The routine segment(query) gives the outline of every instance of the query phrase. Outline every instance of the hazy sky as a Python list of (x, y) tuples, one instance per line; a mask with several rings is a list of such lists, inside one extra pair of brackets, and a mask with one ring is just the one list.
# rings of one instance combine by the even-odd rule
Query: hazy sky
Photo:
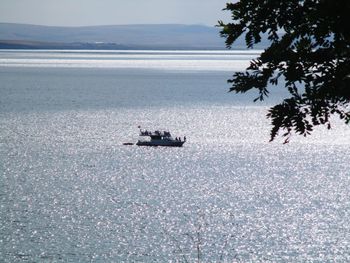
[(222, 11), (226, 2), (231, 2), (228, 0), (0, 0), (0, 22), (21, 23), (26, 23), (44, 25), (69, 26), (100, 25), (129, 24), (149, 24), (170, 23), (195, 24), (216, 25), (218, 20), (228, 21), (230, 16), (228, 12)]

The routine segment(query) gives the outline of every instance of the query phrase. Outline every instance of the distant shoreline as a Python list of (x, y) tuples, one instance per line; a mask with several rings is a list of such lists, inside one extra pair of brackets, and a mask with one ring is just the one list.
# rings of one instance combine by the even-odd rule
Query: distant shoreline
[[(145, 25), (123, 25), (80, 27), (56, 27), (19, 24), (0, 23), (0, 49), (20, 49), (77, 50), (227, 50), (224, 38), (220, 37), (220, 28), (198, 25), (161, 24), (157, 25), (143, 24)], [(245, 50), (246, 46), (245, 39), (240, 37), (232, 47), (232, 49), (239, 50)], [(261, 49), (267, 46), (265, 39), (260, 43), (253, 48)]]
[[(45, 42), (29, 41), (7, 40), (0, 40), (0, 49), (12, 49), (25, 50), (29, 49), (38, 50), (42, 49), (47, 50), (215, 50), (222, 51), (229, 50), (224, 47), (220, 48), (205, 47), (181, 46), (161, 46), (157, 45), (153, 46), (139, 45), (122, 45), (114, 43), (82, 43), (78, 42), (74, 43), (63, 43)], [(239, 48), (235, 48), (235, 50), (246, 50), (245, 46)]]

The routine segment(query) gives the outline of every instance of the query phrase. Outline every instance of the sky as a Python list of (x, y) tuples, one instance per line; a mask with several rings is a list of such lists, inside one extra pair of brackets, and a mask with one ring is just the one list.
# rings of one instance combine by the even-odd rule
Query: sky
[(229, 21), (230, 16), (228, 11), (221, 11), (229, 0), (0, 0), (0, 22), (34, 24), (38, 25), (63, 26), (113, 25), (128, 24), (167, 24), (171, 23), (182, 24), (199, 24), (212, 26), (216, 25), (218, 20)]

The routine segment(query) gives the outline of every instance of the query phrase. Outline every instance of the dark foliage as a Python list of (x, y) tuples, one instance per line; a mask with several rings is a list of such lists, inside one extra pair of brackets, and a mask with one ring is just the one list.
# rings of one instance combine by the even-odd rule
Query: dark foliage
[(228, 3), (225, 9), (232, 13), (232, 22), (227, 24), (220, 21), (218, 26), (222, 27), (221, 35), (226, 38), (226, 44), (229, 49), (240, 35), (245, 35), (246, 44), (249, 49), (261, 41), (262, 35), (267, 35), (271, 44), (257, 59), (252, 61), (246, 72), (237, 72), (229, 82), (233, 84), (229, 91), (243, 93), (252, 89), (258, 89), (259, 95), (256, 100), (262, 100), (268, 96), (267, 84), (277, 85), (279, 79), (285, 79), (285, 85), (291, 96), (269, 110), (267, 117), (271, 119), (273, 127), (271, 131), (271, 142), (282, 130), (286, 143), (293, 132), (306, 136), (312, 132), (314, 126), (325, 125), (330, 129), (330, 116), (336, 114), (348, 124), (350, 120), (350, 113), (349, 109), (350, 99), (350, 0), (291, 0), (287, 1), (269, 0), (242, 0), (236, 3)]

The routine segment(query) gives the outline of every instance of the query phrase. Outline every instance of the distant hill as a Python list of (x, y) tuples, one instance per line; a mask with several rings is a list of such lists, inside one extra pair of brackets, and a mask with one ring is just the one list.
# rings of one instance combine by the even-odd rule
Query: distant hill
[[(100, 26), (68, 27), (63, 27), (43, 26), (22, 24), (0, 23), (0, 48), (22, 48), (75, 49), (212, 49), (216, 50), (225, 49), (224, 39), (219, 36), (219, 28), (200, 25), (165, 24), (153, 25), (122, 25)], [(236, 49), (245, 49), (245, 42), (239, 39), (233, 48)], [(258, 49), (261, 45), (256, 47)]]

